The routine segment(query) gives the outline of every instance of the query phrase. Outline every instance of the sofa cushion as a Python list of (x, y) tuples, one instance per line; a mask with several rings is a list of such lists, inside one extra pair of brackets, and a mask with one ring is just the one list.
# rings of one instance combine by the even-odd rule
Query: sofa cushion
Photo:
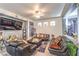
[(51, 48), (54, 49), (52, 48), (58, 49), (62, 48), (58, 45), (54, 44), (49, 47)]
[(55, 40), (52, 41), (52, 45), (51, 43), (50, 48), (61, 49), (61, 43), (62, 39), (60, 35), (59, 37), (53, 39)]

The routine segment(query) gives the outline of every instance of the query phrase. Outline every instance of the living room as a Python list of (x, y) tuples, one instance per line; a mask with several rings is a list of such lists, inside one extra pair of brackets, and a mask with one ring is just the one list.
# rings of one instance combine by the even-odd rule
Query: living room
[(7, 3), (4, 3), (0, 4), (0, 55), (3, 56), (78, 56), (79, 54), (78, 49), (79, 51), (78, 47), (79, 43), (78, 36), (79, 38), (78, 27), (78, 19), (77, 15), (78, 16), (77, 12), (78, 8), (77, 3), (54, 3), (56, 4), (52, 3), (37, 3), (39, 4), (32, 3), (26, 4), (28, 3), (16, 3), (12, 4), (11, 2), (11, 4)]

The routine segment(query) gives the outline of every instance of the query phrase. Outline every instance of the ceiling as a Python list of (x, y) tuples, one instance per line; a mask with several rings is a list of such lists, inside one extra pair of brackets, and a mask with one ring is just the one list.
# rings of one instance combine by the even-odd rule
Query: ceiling
[(2, 3), (1, 5), (0, 3), (0, 8), (13, 12), (27, 18), (27, 17), (31, 19), (38, 19), (36, 18), (33, 16), (34, 9), (35, 11), (35, 6), (39, 6), (39, 10), (43, 10), (44, 12), (43, 13), (44, 15), (39, 18), (40, 19), (48, 18), (53, 17), (57, 17), (61, 16), (62, 12), (64, 9), (65, 5), (68, 5), (64, 3), (37, 3), (39, 4), (33, 3)]

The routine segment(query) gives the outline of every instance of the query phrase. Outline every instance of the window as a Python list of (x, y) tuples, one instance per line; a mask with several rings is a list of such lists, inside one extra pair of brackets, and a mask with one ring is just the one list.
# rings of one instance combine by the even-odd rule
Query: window
[(43, 24), (44, 26), (48, 26), (48, 22), (44, 22)]
[(51, 21), (50, 24), (50, 26), (55, 26), (55, 21)]
[(40, 23), (39, 21), (38, 26), (41, 27), (42, 25), (41, 21)]
[(77, 22), (78, 24), (77, 18), (70, 18), (69, 20), (68, 18), (68, 23), (66, 27), (68, 27), (67, 30), (68, 30), (67, 34), (70, 36), (71, 36), (75, 33), (76, 35), (78, 33), (78, 29), (77, 31), (78, 27)]

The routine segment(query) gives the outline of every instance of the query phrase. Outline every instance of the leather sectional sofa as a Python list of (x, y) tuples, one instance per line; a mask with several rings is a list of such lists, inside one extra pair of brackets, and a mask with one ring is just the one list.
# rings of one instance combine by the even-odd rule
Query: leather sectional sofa
[(34, 54), (36, 47), (37, 49), (37, 45), (33, 44), (33, 45), (28, 43), (26, 44), (23, 42), (5, 42), (6, 49), (9, 54), (13, 56), (28, 56), (33, 55), (33, 52)]
[(57, 38), (54, 38), (54, 35), (51, 41), (48, 49), (50, 53), (55, 55), (62, 56), (68, 56), (69, 55), (67, 47), (65, 41), (62, 36), (58, 36)]
[(11, 41), (9, 42), (5, 41), (4, 43), (6, 47), (7, 52), (11, 55), (14, 56), (28, 56), (33, 55), (37, 48), (41, 45), (43, 41), (48, 41), (49, 39), (49, 35), (48, 34), (44, 34), (40, 33), (41, 34), (35, 34), (37, 35), (33, 36), (33, 38), (27, 41), (27, 44), (21, 41), (17, 41), (16, 39), (16, 41), (12, 41), (11, 43)]

